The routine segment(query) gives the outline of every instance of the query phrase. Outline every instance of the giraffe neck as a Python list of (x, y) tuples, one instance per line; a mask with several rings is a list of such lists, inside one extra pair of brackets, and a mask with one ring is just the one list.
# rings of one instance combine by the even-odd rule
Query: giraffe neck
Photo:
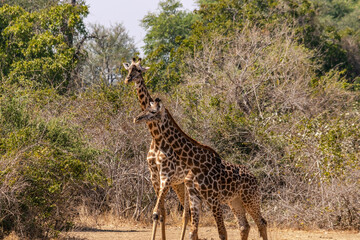
[(149, 105), (152, 100), (153, 102), (153, 100), (150, 95), (146, 86), (145, 83), (144, 78), (143, 80), (142, 76), (141, 76), (138, 83), (137, 81), (135, 84), (136, 88), (139, 102), (142, 110), (145, 110)]
[[(211, 148), (207, 146), (201, 144), (196, 141), (183, 132), (172, 117), (166, 108), (162, 121), (161, 120), (159, 124), (161, 134), (160, 135), (176, 154), (179, 158), (183, 160), (188, 167), (199, 166), (201, 162), (206, 161), (211, 162), (211, 167), (221, 163), (221, 159), (219, 155)], [(208, 155), (205, 158), (204, 155)]]
[[(135, 84), (137, 92), (139, 102), (142, 110), (145, 110), (150, 104), (153, 100), (145, 84), (145, 82), (143, 78), (142, 79), (142, 75), (137, 83), (136, 81)], [(155, 140), (155, 144), (158, 145), (160, 144), (161, 140), (161, 138), (159, 138), (159, 127), (157, 123), (155, 122), (147, 122), (147, 125), (151, 134), (153, 139)]]

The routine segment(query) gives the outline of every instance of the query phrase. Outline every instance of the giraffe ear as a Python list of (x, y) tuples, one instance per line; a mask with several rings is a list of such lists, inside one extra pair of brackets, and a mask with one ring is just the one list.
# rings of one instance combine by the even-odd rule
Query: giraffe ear
[(142, 60), (140, 57), (136, 63), (137, 68), (142, 72), (146, 72), (149, 68), (150, 67), (145, 67), (145, 68), (141, 66), (141, 62)]
[(162, 102), (160, 98), (156, 98), (155, 101), (157, 105), (157, 109), (160, 110), (162, 110), (163, 106)]
[(127, 70), (129, 70), (129, 66), (131, 66), (127, 63), (123, 63), (124, 68)]
[(158, 105), (159, 109), (162, 110), (164, 109), (164, 106), (162, 102), (160, 101)]
[(149, 67), (143, 67), (145, 68), (141, 67), (141, 71), (144, 72), (145, 72), (151, 68)]

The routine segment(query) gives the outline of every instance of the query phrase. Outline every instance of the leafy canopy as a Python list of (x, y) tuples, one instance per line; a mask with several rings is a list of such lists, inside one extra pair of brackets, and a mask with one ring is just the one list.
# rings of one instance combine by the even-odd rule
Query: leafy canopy
[(122, 63), (134, 57), (136, 50), (133, 37), (132, 39), (126, 31), (125, 27), (121, 24), (116, 24), (108, 28), (102, 25), (96, 24), (90, 26), (90, 31), (92, 39), (86, 43), (85, 47), (88, 54), (84, 66), (84, 81), (91, 83), (103, 82), (107, 84), (112, 84), (115, 80), (119, 80)]
[(69, 76), (78, 63), (81, 56), (77, 48), (74, 44), (74, 40), (79, 39), (85, 36), (86, 32), (83, 19), (88, 13), (87, 7), (83, 5), (73, 6), (69, 4), (63, 4), (38, 11), (30, 13), (17, 6), (13, 7), (6, 5), (0, 8), (0, 54), (1, 58), (0, 67), (0, 81), (8, 80), (21, 86), (38, 88), (49, 87), (54, 87), (62, 91), (70, 84), (70, 80)]
[(182, 4), (176, 0), (168, 0), (159, 2), (159, 13), (150, 13), (143, 18), (142, 25), (147, 32), (144, 41), (145, 42), (144, 51), (147, 60), (147, 64), (150, 68), (149, 74), (152, 78), (151, 85), (160, 89), (168, 89), (173, 83), (178, 81), (179, 77), (177, 66), (174, 62), (173, 56), (183, 41), (189, 37), (191, 33), (191, 27), (197, 18), (196, 14), (181, 10)]

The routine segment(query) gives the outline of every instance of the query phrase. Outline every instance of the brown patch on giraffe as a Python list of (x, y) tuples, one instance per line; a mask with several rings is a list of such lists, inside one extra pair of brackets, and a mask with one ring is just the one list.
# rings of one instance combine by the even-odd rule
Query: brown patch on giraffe
[(159, 132), (156, 128), (154, 131), (153, 129), (153, 134), (156, 136), (160, 135), (159, 134)]

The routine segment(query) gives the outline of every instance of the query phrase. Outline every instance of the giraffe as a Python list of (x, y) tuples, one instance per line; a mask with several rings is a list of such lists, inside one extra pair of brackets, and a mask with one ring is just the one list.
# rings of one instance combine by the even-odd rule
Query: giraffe
[[(156, 123), (148, 122), (147, 124), (153, 137), (150, 146), (147, 156), (147, 161), (151, 177), (151, 181), (157, 195), (159, 195), (160, 185), (160, 177), (159, 170), (164, 173), (176, 175), (171, 186), (175, 192), (184, 209), (183, 216), (183, 224), (182, 233), (180, 239), (184, 239), (184, 236), (189, 216), (188, 203), (185, 191), (184, 179), (185, 179), (187, 173), (181, 169), (185, 166), (170, 167), (166, 169), (159, 169), (159, 162), (163, 161), (166, 157), (163, 153), (159, 151), (159, 146), (163, 143), (153, 136), (158, 136), (159, 131)], [(123, 64), (124, 68), (129, 72), (125, 80), (125, 84), (128, 84), (134, 81), (137, 92), (138, 99), (142, 110), (145, 110), (153, 100), (152, 99), (143, 79), (142, 74), (150, 68), (146, 67), (142, 67), (140, 58), (137, 62), (134, 57), (131, 64), (125, 63)], [(166, 217), (164, 205), (164, 199), (159, 203), (161, 232), (162, 240), (166, 240), (165, 231), (165, 217)], [(155, 216), (152, 235), (152, 239), (155, 239), (157, 220)]]
[[(222, 161), (219, 155), (212, 149), (195, 141), (183, 132), (158, 97), (155, 102), (151, 102), (149, 107), (146, 109), (134, 119), (134, 123), (147, 122), (157, 122), (160, 131), (158, 138), (163, 138), (168, 145), (161, 145), (159, 150), (165, 153), (168, 160), (172, 160), (179, 161), (172, 164), (185, 164), (188, 169), (188, 174), (186, 177), (185, 184), (190, 195), (191, 225), (190, 239), (196, 239), (198, 226), (198, 210), (196, 210), (198, 204), (193, 196), (193, 190), (195, 185), (199, 189), (201, 197), (206, 201), (213, 213), (218, 229), (219, 236), (221, 240), (227, 239), (227, 234), (224, 223), (220, 204), (225, 203), (229, 205), (238, 221), (240, 232), (240, 236), (242, 240), (248, 239), (250, 227), (245, 214), (247, 212), (251, 215), (258, 227), (260, 234), (263, 240), (267, 240), (266, 220), (261, 216), (260, 205), (260, 193), (256, 177), (249, 172), (245, 166), (232, 164)], [(161, 176), (161, 188), (157, 204), (154, 210), (155, 214), (162, 197), (162, 192), (166, 192), (167, 187), (172, 183), (172, 179), (165, 176)]]

